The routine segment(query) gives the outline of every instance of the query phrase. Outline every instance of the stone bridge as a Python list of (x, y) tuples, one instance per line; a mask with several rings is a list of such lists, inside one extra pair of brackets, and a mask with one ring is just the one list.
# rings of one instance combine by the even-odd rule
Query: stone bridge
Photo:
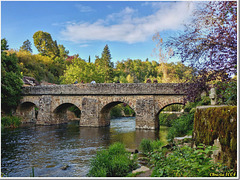
[(69, 119), (67, 114), (68, 108), (74, 105), (81, 111), (81, 115), (79, 119), (80, 126), (87, 126), (98, 127), (110, 125), (110, 109), (120, 103), (126, 103), (135, 111), (136, 121), (136, 128), (141, 129), (157, 129), (159, 126), (158, 116), (161, 110), (167, 106), (173, 104), (184, 104), (185, 89), (187, 85), (172, 83), (155, 83), (157, 84), (139, 83), (128, 84), (120, 83), (97, 83), (95, 84), (57, 85), (35, 86), (23, 87), (21, 102), (16, 111), (17, 115), (22, 117), (23, 122), (34, 122), (40, 125), (46, 125), (66, 123)]

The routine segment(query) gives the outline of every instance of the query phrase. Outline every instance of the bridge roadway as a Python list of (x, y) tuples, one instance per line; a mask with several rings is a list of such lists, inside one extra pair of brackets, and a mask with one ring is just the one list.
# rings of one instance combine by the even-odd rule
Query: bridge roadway
[(48, 125), (65, 123), (69, 121), (68, 114), (68, 108), (74, 105), (81, 111), (80, 126), (90, 126), (95, 127), (108, 126), (110, 123), (110, 109), (120, 103), (126, 103), (135, 111), (136, 117), (136, 128), (141, 129), (156, 129), (159, 127), (158, 120), (158, 116), (161, 110), (165, 107), (172, 104), (183, 104), (186, 90), (188, 84), (166, 83), (126, 83), (98, 83), (94, 84), (49, 85), (43, 86), (33, 86), (23, 87), (22, 94), (23, 97), (16, 111), (17, 115), (22, 117), (23, 122), (34, 122), (40, 125)]

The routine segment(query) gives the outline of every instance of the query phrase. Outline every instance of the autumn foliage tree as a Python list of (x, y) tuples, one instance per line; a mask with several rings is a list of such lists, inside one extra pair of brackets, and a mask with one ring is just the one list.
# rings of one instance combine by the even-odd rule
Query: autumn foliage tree
[(198, 7), (195, 12), (194, 17), (191, 23), (186, 25), (184, 33), (180, 33), (178, 37), (173, 37), (166, 46), (174, 48), (175, 55), (177, 55), (181, 58), (183, 62), (199, 70), (198, 75), (193, 86), (189, 90), (189, 99), (194, 100), (200, 92), (202, 90), (207, 88), (206, 84), (217, 79), (223, 82), (228, 81), (233, 75), (237, 73), (237, 1), (211, 1), (203, 3), (201, 7)]

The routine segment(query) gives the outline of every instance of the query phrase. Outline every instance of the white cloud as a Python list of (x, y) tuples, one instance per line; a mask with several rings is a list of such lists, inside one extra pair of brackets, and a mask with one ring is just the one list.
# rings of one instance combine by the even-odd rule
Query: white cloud
[(81, 4), (76, 4), (75, 7), (81, 12), (85, 13), (86, 12), (90, 12), (95, 11), (89, 6), (85, 6)]
[(107, 41), (114, 41), (131, 43), (142, 42), (153, 35), (154, 33), (165, 30), (175, 30), (179, 28), (191, 15), (193, 8), (193, 3), (181, 2), (175, 3), (163, 3), (161, 7), (154, 13), (150, 15), (143, 17), (136, 17), (137, 10), (127, 7), (123, 10), (118, 13), (114, 13), (107, 16), (106, 19), (100, 19), (94, 23), (82, 22), (74, 24), (67, 24), (65, 28), (61, 33), (64, 39), (69, 41), (76, 42), (85, 42), (98, 40)]

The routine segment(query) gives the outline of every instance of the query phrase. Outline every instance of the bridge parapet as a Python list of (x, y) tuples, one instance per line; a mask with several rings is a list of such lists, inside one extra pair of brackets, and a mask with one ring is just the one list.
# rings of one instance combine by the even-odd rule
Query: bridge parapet
[(188, 84), (176, 83), (155, 83), (157, 84), (151, 83), (97, 83), (95, 84), (85, 84), (57, 85), (51, 85), (35, 86), (23, 87), (22, 95), (26, 95), (185, 95), (185, 89), (187, 88)]

